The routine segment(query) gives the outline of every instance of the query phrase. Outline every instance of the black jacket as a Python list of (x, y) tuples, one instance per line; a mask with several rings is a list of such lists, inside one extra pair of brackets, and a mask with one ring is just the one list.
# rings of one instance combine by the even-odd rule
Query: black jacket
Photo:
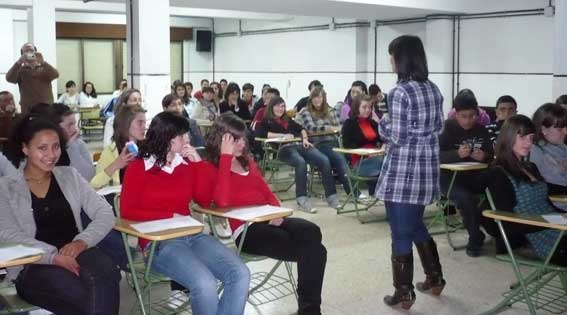
[(294, 121), (289, 119), (288, 128), (286, 129), (281, 125), (271, 119), (263, 119), (256, 127), (254, 131), (255, 137), (267, 138), (268, 132), (285, 134), (289, 133), (294, 135), (296, 137), (301, 137), (301, 132), (303, 129), (303, 127)]
[(439, 137), (440, 155), (440, 163), (472, 162), (476, 161), (470, 157), (462, 159), (458, 156), (458, 150), (460, 145), (465, 144), (470, 144), (475, 149), (480, 149), (485, 152), (485, 160), (480, 162), (489, 162), (493, 159), (494, 153), (493, 145), (488, 132), (484, 126), (477, 124), (468, 130), (462, 128), (455, 119), (447, 119), (442, 133)]
[(295, 106), (295, 109), (297, 113), (302, 109), (307, 106), (308, 100), (309, 100), (309, 96), (307, 96), (300, 99)]
[[(341, 131), (342, 135), (343, 146), (346, 148), (360, 148), (368, 144), (376, 145), (380, 144), (380, 140), (379, 135), (375, 141), (369, 141), (365, 138), (357, 118), (348, 118), (344, 123)], [(372, 119), (368, 118), (372, 127), (376, 132), (378, 136), (378, 127), (376, 122)]]
[(221, 114), (228, 111), (232, 111), (234, 113), (239, 117), (244, 120), (252, 120), (252, 116), (250, 112), (247, 104), (241, 99), (239, 99), (237, 103), (237, 106), (238, 110), (236, 110), (236, 107), (232, 108), (228, 105), (228, 101), (224, 101), (219, 104), (219, 110)]

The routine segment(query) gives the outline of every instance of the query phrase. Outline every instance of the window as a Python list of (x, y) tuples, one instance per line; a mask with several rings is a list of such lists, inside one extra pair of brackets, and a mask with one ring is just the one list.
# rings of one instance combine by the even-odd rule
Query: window
[[(127, 78), (128, 61), (127, 44), (125, 40), (101, 39), (57, 39), (57, 68), (60, 74), (58, 82), (58, 93), (61, 94), (65, 92), (65, 83), (70, 80), (75, 81), (79, 90), (81, 89), (84, 82), (89, 81), (94, 83), (98, 94), (111, 94), (116, 88), (117, 83), (123, 78)], [(173, 41), (170, 46), (170, 73), (171, 83), (175, 80), (183, 80), (183, 41)]]

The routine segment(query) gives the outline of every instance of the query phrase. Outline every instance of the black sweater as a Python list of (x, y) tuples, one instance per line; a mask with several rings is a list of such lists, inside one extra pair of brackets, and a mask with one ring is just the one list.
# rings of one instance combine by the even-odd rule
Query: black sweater
[(263, 119), (256, 127), (254, 133), (255, 137), (267, 138), (268, 132), (275, 133), (288, 134), (292, 134), (296, 137), (301, 137), (301, 132), (304, 128), (293, 120), (289, 120), (288, 124), (288, 128), (286, 129), (281, 125), (271, 119)]
[[(358, 121), (358, 118), (348, 118), (344, 123), (341, 131), (342, 135), (343, 146), (346, 148), (360, 148), (368, 144), (379, 146), (380, 142), (379, 135), (375, 141), (371, 141), (367, 140), (363, 133)], [(369, 118), (370, 123), (373, 129), (378, 136), (378, 128), (377, 123), (373, 120)]]
[(471, 145), (473, 149), (479, 149), (485, 152), (485, 160), (480, 162), (488, 163), (493, 159), (494, 153), (493, 145), (488, 132), (485, 127), (479, 124), (468, 130), (462, 128), (455, 119), (447, 119), (443, 131), (439, 138), (440, 152), (440, 162), (443, 163), (470, 162), (476, 162), (470, 156), (461, 160), (458, 154), (459, 145), (467, 144)]
[[(219, 104), (219, 110), (221, 114), (228, 111), (232, 111), (234, 113), (239, 117), (244, 120), (252, 120), (252, 116), (249, 110), (248, 106), (242, 99), (238, 99), (237, 105), (238, 106), (234, 108), (230, 106), (229, 107), (228, 101), (224, 101)], [(235, 109), (238, 108), (238, 111)]]

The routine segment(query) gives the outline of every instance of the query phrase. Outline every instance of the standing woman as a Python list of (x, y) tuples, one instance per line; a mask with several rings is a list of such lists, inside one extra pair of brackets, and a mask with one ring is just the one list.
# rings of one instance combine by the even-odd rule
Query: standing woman
[(438, 137), (443, 125), (443, 115), (442, 108), (443, 98), (437, 86), (428, 79), (428, 71), (425, 53), (421, 40), (415, 36), (403, 35), (390, 42), (389, 49), (393, 71), (398, 74), (398, 82), (388, 95), (389, 113), (379, 121), (379, 134), (388, 145), (385, 161), (377, 185), (376, 197), (384, 201), (391, 229), (392, 241), (392, 264), (395, 292), (392, 296), (385, 296), (384, 301), (387, 305), (394, 306), (400, 304), (405, 309), (409, 309), (415, 301), (415, 294), (413, 288), (413, 264), (412, 243), (415, 243), (426, 275), (425, 282), (417, 283), (417, 289), (422, 292), (429, 291), (435, 295), (439, 295), (445, 286), (436, 246), (422, 220), (425, 206), (430, 204), (439, 197), (439, 146)]

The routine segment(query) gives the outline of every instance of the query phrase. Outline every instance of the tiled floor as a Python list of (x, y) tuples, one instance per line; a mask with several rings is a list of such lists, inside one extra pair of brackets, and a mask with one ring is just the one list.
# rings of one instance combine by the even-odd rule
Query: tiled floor
[[(392, 309), (383, 304), (382, 296), (392, 292), (391, 277), (389, 228), (387, 223), (378, 223), (360, 224), (353, 215), (337, 215), (320, 200), (314, 204), (320, 211), (316, 214), (295, 213), (296, 216), (310, 219), (321, 227), (325, 245), (328, 251), (328, 259), (323, 292), (323, 314), (330, 315), (361, 314), (432, 314), (441, 315), (478, 314), (496, 304), (500, 300), (502, 294), (515, 279), (512, 271), (506, 263), (496, 261), (493, 257), (487, 256), (472, 258), (467, 257), (463, 251), (453, 251), (448, 245), (444, 235), (434, 236), (437, 241), (447, 283), (445, 290), (440, 298), (417, 293), (417, 301), (409, 313)], [(287, 315), (296, 313), (296, 303), (293, 297), (288, 297), (257, 308), (247, 305), (245, 314), (250, 315), (268, 314), (273, 315)], [(135, 300), (132, 290), (123, 284), (121, 314), (127, 314)], [(527, 307), (523, 305), (517, 305), (500, 314), (528, 314)], [(263, 262), (249, 265), (252, 272), (266, 270), (274, 262)], [(421, 267), (416, 256), (415, 279), (419, 281), (423, 278)], [(164, 286), (158, 290), (158, 295), (168, 294), (168, 287)], [(465, 235), (461, 233), (456, 235), (456, 241), (465, 241)], [(295, 207), (294, 201), (287, 201), (284, 206)], [(383, 212), (383, 208), (379, 207), (372, 211)]]

